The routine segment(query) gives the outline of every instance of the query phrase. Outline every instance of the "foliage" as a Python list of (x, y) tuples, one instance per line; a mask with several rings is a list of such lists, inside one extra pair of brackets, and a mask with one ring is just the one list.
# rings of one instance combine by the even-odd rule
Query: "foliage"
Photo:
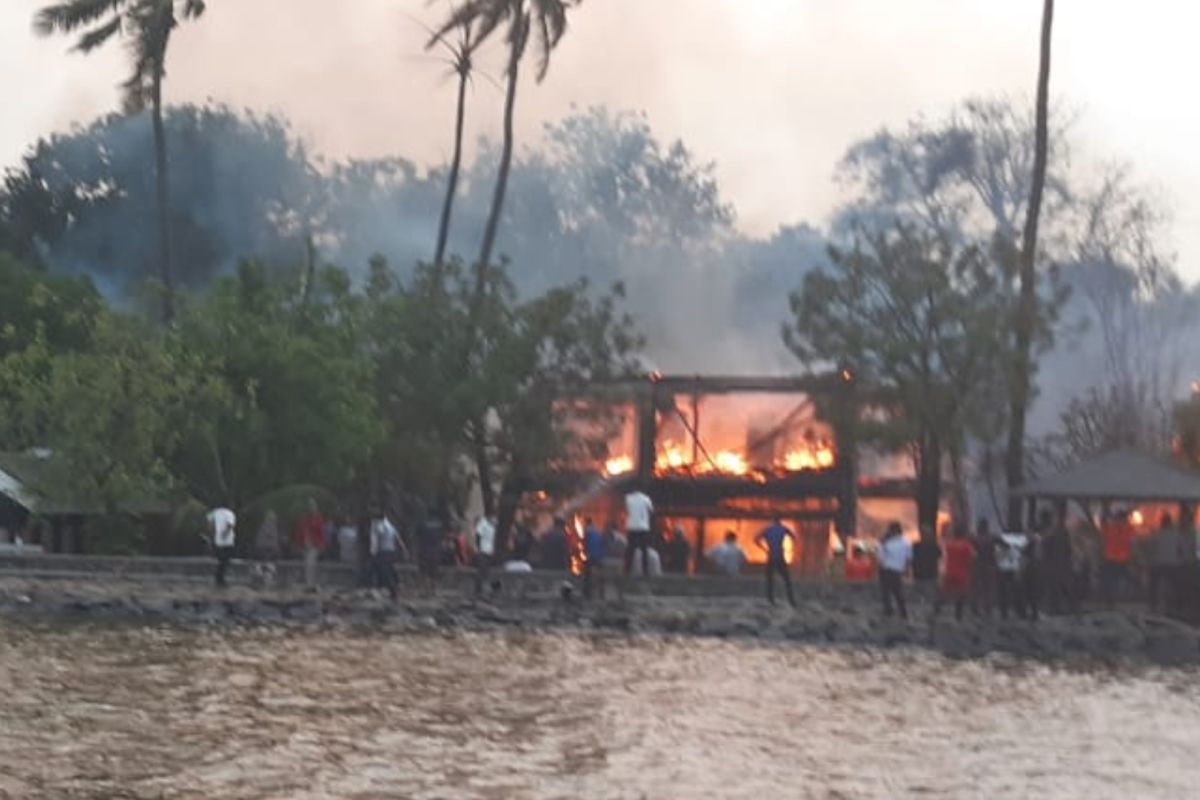
[(174, 487), (170, 460), (183, 441), (183, 433), (197, 424), (192, 410), (196, 397), (202, 395), (204, 376), (168, 348), (143, 322), (111, 313), (99, 319), (90, 351), (63, 354), (53, 359), (47, 379), (38, 387), (37, 398), (46, 415), (43, 444), (55, 454), (48, 462), (47, 486), (69, 487), (73, 500), (114, 512), (149, 503)]
[(130, 75), (122, 85), (126, 110), (139, 112), (155, 101), (156, 86), (165, 68), (165, 56), (170, 36), (180, 19), (200, 18), (206, 8), (205, 0), (59, 0), (47, 4), (37, 13), (34, 23), (35, 30), (44, 36), (59, 33), (71, 35), (78, 34), (75, 49), (86, 54), (119, 36), (128, 36), (131, 66)]
[(463, 498), (463, 458), (477, 461), (482, 448), (490, 479), (499, 482), (508, 474), (549, 461), (566, 459), (579, 448), (597, 445), (572, 428), (557, 400), (578, 395), (586, 384), (630, 374), (635, 368), (633, 355), (642, 344), (629, 317), (620, 312), (621, 287), (597, 297), (583, 281), (519, 302), (503, 265), (488, 269), (484, 302), (476, 308), (479, 347), (465, 379), (462, 371), (463, 331), (473, 308), (474, 287), (460, 261), (452, 260), (441, 267), (421, 266), (410, 283), (403, 286), (385, 273), (377, 273), (373, 298), (371, 348), (377, 361), (378, 394), (389, 431), (383, 454), (390, 474), (439, 503)]
[(901, 224), (889, 232), (861, 231), (850, 249), (830, 248), (830, 268), (811, 271), (792, 298), (793, 319), (783, 332), (789, 347), (810, 367), (832, 363), (851, 370), (867, 403), (886, 413), (862, 432), (892, 447), (902, 444), (912, 446), (920, 477), (919, 500), (921, 522), (931, 522), (936, 516), (942, 453), (988, 422), (988, 409), (997, 384), (996, 365), (1004, 359), (1004, 328), (1011, 311), (1011, 298), (1004, 287), (1011, 274), (994, 270), (996, 264), (1011, 264), (1011, 259), (992, 259), (978, 247), (960, 247), (946, 237)]
[(1194, 468), (1200, 468), (1200, 388), (1194, 386), (1191, 397), (1187, 400), (1177, 404), (1174, 410), (1175, 437), (1174, 446), (1176, 456), (1185, 464)]
[(373, 366), (358, 354), (355, 333), (359, 311), (343, 273), (327, 270), (323, 287), (305, 302), (294, 283), (268, 280), (260, 265), (244, 262), (236, 277), (220, 279), (202, 301), (187, 308), (169, 342), (180, 359), (190, 359), (212, 383), (213, 390), (194, 399), (201, 422), (187, 430), (186, 447), (176, 466), (193, 494), (209, 502), (242, 503), (278, 487), (306, 482), (336, 488), (353, 482), (358, 467), (369, 455), (380, 436), (372, 387)]
[[(172, 240), (176, 247), (175, 270), (183, 286), (201, 287), (221, 272), (230, 271), (238, 258), (253, 256), (275, 263), (297, 260), (300, 252), (299, 233), (317, 211), (320, 187), (314, 170), (284, 124), (276, 118), (235, 113), (224, 107), (185, 106), (168, 111), (164, 124), (173, 152), (169, 203)], [(88, 274), (103, 282), (111, 294), (122, 294), (140, 282), (158, 255), (156, 234), (144, 224), (156, 214), (154, 164), (146, 158), (153, 132), (140, 116), (109, 115), (84, 128), (39, 141), (16, 169), (6, 174), (1, 211), (11, 220), (27, 251), (44, 251), (46, 260), (56, 271)]]

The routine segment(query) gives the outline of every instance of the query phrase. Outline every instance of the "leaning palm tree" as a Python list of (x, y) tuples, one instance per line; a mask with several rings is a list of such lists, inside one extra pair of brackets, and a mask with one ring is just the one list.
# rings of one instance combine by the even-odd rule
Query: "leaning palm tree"
[(1044, 0), (1040, 47), (1040, 59), (1037, 85), (1034, 164), (1019, 263), (1019, 296), (1016, 310), (1014, 368), (1009, 401), (1010, 419), (1006, 458), (1006, 474), (1009, 496), (1007, 523), (1014, 531), (1022, 528), (1021, 503), (1012, 493), (1024, 480), (1024, 442), (1026, 427), (1026, 415), (1030, 399), (1033, 367), (1032, 360), (1033, 339), (1037, 324), (1036, 255), (1039, 219), (1046, 177), (1048, 153), (1048, 102), (1054, 0)]
[(474, 26), (477, 42), (484, 42), (503, 25), (507, 25), (506, 40), (508, 49), (502, 147), (493, 197), (482, 240), (477, 268), (477, 289), (481, 288), (494, 248), (505, 198), (514, 144), (513, 123), (520, 65), (525, 54), (531, 31), (537, 35), (537, 81), (543, 80), (548, 71), (551, 54), (566, 32), (568, 8), (578, 5), (583, 0), (468, 0), (455, 9), (434, 35), (442, 36), (464, 25)]
[(466, 107), (466, 94), (474, 69), (474, 55), (481, 43), (470, 23), (464, 23), (458, 28), (458, 37), (452, 40), (442, 33), (434, 33), (426, 49), (439, 43), (449, 52), (452, 67), (457, 79), (457, 100), (453, 150), (447, 180), (446, 192), (439, 222), (434, 264), (440, 266), (444, 261), (454, 200), (456, 195), (461, 165)]
[(180, 18), (193, 19), (203, 15), (206, 0), (60, 0), (44, 6), (35, 16), (34, 27), (39, 34), (80, 34), (74, 49), (87, 54), (115, 37), (122, 36), (128, 41), (133, 74), (122, 84), (124, 106), (127, 113), (139, 113), (150, 107), (154, 136), (159, 247), (159, 275), (163, 285), (163, 316), (168, 322), (174, 315), (174, 283), (169, 216), (168, 160), (162, 109), (162, 86), (165, 75), (165, 60), (171, 35)]

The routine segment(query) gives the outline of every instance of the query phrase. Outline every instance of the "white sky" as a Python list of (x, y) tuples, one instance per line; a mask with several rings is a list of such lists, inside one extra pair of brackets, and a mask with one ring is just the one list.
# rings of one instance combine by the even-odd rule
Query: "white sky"
[[(837, 198), (832, 169), (847, 144), (885, 125), (898, 125), (920, 112), (936, 115), (971, 94), (1032, 95), (1041, 0), (584, 0), (542, 86), (527, 86), (519, 101), (519, 131), (528, 143), (543, 122), (559, 118), (574, 104), (645, 110), (661, 138), (682, 137), (702, 158), (716, 160), (723, 190), (737, 207), (741, 228), (763, 234), (782, 223), (825, 220)], [(421, 52), (425, 34), (414, 18), (434, 22), (444, 6), (412, 0), (212, 0), (205, 18), (180, 30), (170, 55), (168, 97), (171, 102), (213, 100), (285, 113), (315, 149), (333, 156), (401, 154), (420, 161), (442, 160), (448, 152), (454, 90), (441, 64)], [(1052, 93), (1083, 112), (1078, 134), (1090, 154), (1131, 161), (1140, 177), (1161, 189), (1175, 213), (1174, 242), (1184, 274), (1200, 280), (1200, 114), (1186, 77), (1200, 75), (1200, 51), (1194, 43), (1200, 7), (1188, 0), (1057, 0)], [(0, 166), (12, 164), (36, 137), (116, 107), (124, 55), (119, 46), (88, 58), (66, 52), (66, 40), (38, 41), (29, 24), (39, 0), (0, 0)], [(472, 134), (498, 131), (500, 92), (485, 80), (478, 81), (469, 110)], [(486, 65), (499, 76), (500, 54), (491, 52)]]

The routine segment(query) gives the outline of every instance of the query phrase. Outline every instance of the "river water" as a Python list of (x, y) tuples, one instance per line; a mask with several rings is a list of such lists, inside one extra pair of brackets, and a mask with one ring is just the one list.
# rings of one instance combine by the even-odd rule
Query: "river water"
[(1081, 673), (1002, 661), (955, 663), (927, 653), (778, 647), (689, 639), (612, 639), (560, 634), (374, 636), (349, 633), (14, 626), (0, 621), (0, 797), (25, 798), (772, 798), (972, 798), (1029, 797), (1139, 800), (1193, 796), (1200, 774), (1200, 675), (1185, 672)]

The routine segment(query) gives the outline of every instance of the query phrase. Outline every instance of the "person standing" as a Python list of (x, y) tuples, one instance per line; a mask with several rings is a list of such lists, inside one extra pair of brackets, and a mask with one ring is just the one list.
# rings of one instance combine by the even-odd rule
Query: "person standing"
[(303, 555), (305, 585), (309, 591), (317, 591), (317, 579), (318, 561), (321, 551), (326, 547), (326, 534), (325, 521), (315, 500), (311, 497), (308, 501), (308, 511), (301, 519), (297, 529), (296, 542)]
[(214, 579), (216, 586), (223, 588), (228, 584), (226, 578), (228, 567), (233, 557), (236, 541), (236, 516), (233, 511), (224, 506), (220, 506), (210, 511), (206, 518), (209, 527), (217, 562)]
[(738, 544), (737, 535), (732, 531), (728, 531), (722, 544), (710, 550), (707, 557), (712, 564), (717, 574), (731, 577), (739, 575), (747, 561), (746, 554)]
[(953, 602), (955, 606), (955, 618), (960, 622), (963, 618), (964, 608), (969, 597), (972, 566), (976, 553), (975, 548), (968, 537), (965, 525), (960, 525), (955, 528), (952, 538), (945, 545), (945, 563), (940, 592), (934, 610), (934, 619), (938, 616), (943, 605), (947, 602)]
[(482, 515), (475, 526), (474, 547), (475, 573), (475, 591), (476, 597), (482, 595), (489, 578), (495, 557), (496, 549), (496, 518), (492, 515)]
[(1046, 517), (1044, 527), (1047, 531), (1042, 542), (1042, 563), (1045, 579), (1045, 586), (1048, 611), (1052, 614), (1060, 614), (1074, 611), (1076, 599), (1073, 549), (1070, 535), (1063, 521), (1056, 517)]
[(766, 571), (766, 592), (769, 603), (774, 606), (774, 576), (776, 572), (780, 575), (785, 586), (789, 604), (794, 608), (796, 604), (794, 597), (784, 543), (790, 539), (794, 549), (797, 543), (794, 533), (783, 524), (781, 518), (777, 516), (773, 519), (771, 524), (760, 532), (755, 539), (755, 544), (767, 553)]
[(884, 614), (889, 618), (893, 613), (893, 602), (902, 619), (907, 619), (907, 610), (903, 589), (903, 578), (909, 568), (912, 558), (912, 545), (904, 535), (899, 522), (893, 522), (889, 525), (879, 546), (879, 574)]
[(276, 575), (276, 563), (281, 555), (281, 543), (278, 526), (278, 518), (275, 510), (268, 510), (265, 515), (256, 534), (254, 546), (257, 562), (256, 571), (260, 584), (264, 587), (269, 587), (274, 583)]
[(382, 511), (378, 511), (372, 515), (370, 526), (370, 549), (372, 586), (376, 588), (386, 588), (393, 602), (398, 596), (398, 578), (395, 568), (395, 564), (398, 554), (406, 551), (406, 547), (396, 528)]
[(1002, 534), (997, 545), (997, 584), (1000, 615), (1002, 619), (1007, 619), (1011, 609), (1022, 619), (1026, 616), (1021, 587), (1023, 557), (1022, 553), (1025, 543), (1025, 537), (1021, 534)]
[(605, 589), (605, 579), (607, 551), (605, 535), (597, 528), (591, 518), (586, 518), (583, 539), (583, 590), (585, 599), (590, 599), (594, 589), (600, 600), (604, 601)]
[(1159, 529), (1144, 540), (1145, 559), (1148, 573), (1147, 599), (1151, 610), (1168, 613), (1177, 605), (1176, 591), (1174, 591), (1175, 578), (1182, 563), (1182, 541), (1180, 533), (1169, 514), (1163, 514), (1160, 520)]
[(943, 552), (931, 525), (921, 525), (920, 530), (920, 537), (917, 543), (913, 545), (912, 570), (915, 587), (918, 595), (927, 600), (935, 600), (937, 596), (937, 585), (940, 564)]
[(1044, 514), (1041, 522), (1026, 538), (1022, 553), (1019, 587), (1020, 604), (1029, 620), (1035, 621), (1039, 620), (1041, 594), (1043, 587), (1043, 537), (1049, 526), (1050, 518)]
[(987, 518), (979, 518), (974, 541), (975, 557), (972, 567), (970, 590), (972, 612), (977, 616), (991, 617), (995, 603), (998, 579), (997, 556), (997, 544), (995, 536), (991, 532)]
[(681, 526), (675, 526), (672, 530), (671, 539), (666, 548), (668, 567), (667, 572), (683, 574), (688, 574), (691, 558), (691, 547), (684, 530)]
[(627, 545), (624, 568), (625, 574), (629, 576), (634, 554), (640, 551), (642, 556), (642, 575), (649, 575), (649, 552), (651, 545), (651, 519), (653, 512), (653, 503), (649, 496), (639, 489), (625, 496), (626, 515)]
[(605, 547), (606, 557), (615, 564), (618, 571), (624, 563), (624, 558), (627, 547), (627, 539), (621, 532), (616, 522), (610, 520), (605, 529)]
[(566, 520), (560, 517), (554, 517), (551, 528), (543, 534), (539, 543), (539, 548), (542, 568), (554, 571), (565, 571), (569, 569), (569, 544), (566, 529)]
[(417, 551), (418, 575), (424, 590), (430, 597), (436, 595), (440, 564), (442, 556), (442, 543), (445, 532), (445, 527), (437, 515), (431, 515), (419, 524), (417, 538)]
[(1110, 609), (1114, 608), (1120, 587), (1127, 586), (1131, 580), (1130, 565), (1132, 554), (1134, 533), (1128, 511), (1121, 510), (1111, 519), (1104, 522), (1101, 527), (1101, 561), (1100, 572), (1101, 592), (1105, 602)]

